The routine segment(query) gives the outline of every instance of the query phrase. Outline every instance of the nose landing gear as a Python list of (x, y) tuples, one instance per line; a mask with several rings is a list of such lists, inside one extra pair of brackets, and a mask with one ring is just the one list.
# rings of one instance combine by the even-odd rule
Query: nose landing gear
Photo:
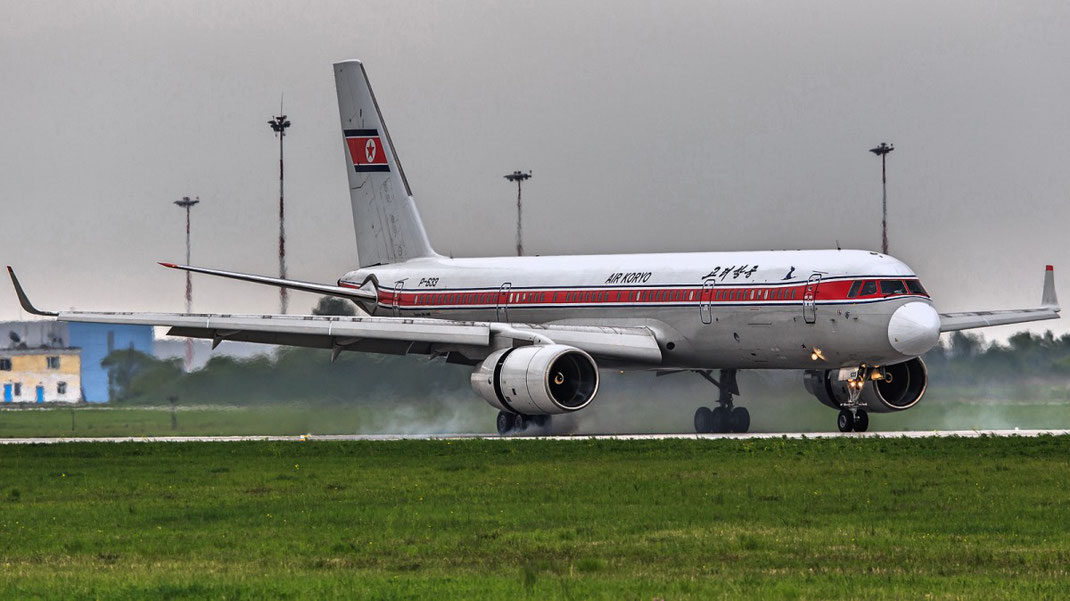
[(738, 406), (733, 406), (733, 397), (740, 394), (736, 378), (736, 370), (732, 369), (720, 370), (720, 379), (714, 379), (710, 374), (710, 370), (694, 371), (719, 389), (718, 406), (712, 409), (704, 406), (695, 411), (694, 425), (696, 433), (726, 433), (730, 432), (743, 433), (749, 431), (750, 421), (750, 415), (746, 408)]
[(859, 432), (863, 432), (867, 431), (869, 423), (868, 413), (863, 409), (859, 407), (852, 410), (845, 408), (840, 411), (837, 420), (837, 425), (840, 432), (849, 432), (854, 431)]
[(864, 410), (865, 402), (860, 398), (867, 380), (882, 380), (891, 381), (891, 375), (882, 367), (871, 368), (865, 364), (861, 364), (852, 377), (847, 380), (848, 388), (848, 399), (841, 404), (842, 408), (837, 419), (837, 426), (840, 432), (864, 432), (868, 430), (869, 420), (868, 413)]

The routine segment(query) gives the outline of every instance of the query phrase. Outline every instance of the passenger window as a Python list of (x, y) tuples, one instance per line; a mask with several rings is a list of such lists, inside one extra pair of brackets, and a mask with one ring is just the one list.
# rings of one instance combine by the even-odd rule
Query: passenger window
[(891, 295), (904, 294), (906, 293), (906, 289), (902, 281), (898, 280), (882, 280), (880, 283), (881, 293), (884, 295)]
[(861, 281), (855, 281), (851, 286), (846, 297), (851, 298), (855, 298), (858, 296), (862, 283)]
[(871, 280), (863, 283), (860, 293), (861, 296), (867, 296), (871, 295), (876, 294), (877, 291), (876, 282)]

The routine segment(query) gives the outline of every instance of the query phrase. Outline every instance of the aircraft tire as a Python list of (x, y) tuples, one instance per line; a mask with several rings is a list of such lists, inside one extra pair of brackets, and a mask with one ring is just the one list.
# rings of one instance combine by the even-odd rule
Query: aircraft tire
[(853, 430), (854, 426), (854, 417), (850, 411), (846, 409), (842, 409), (838, 415), (837, 424), (839, 431), (844, 432), (849, 432)]
[(694, 426), (696, 433), (709, 433), (713, 431), (713, 412), (707, 407), (701, 407), (696, 410), (694, 417)]
[(714, 433), (726, 433), (730, 431), (731, 418), (729, 410), (723, 407), (717, 407), (712, 410), (711, 431)]
[(517, 414), (514, 419), (514, 432), (521, 433), (528, 429), (532, 425), (533, 421), (532, 417), (527, 416), (519, 414)]
[(854, 414), (853, 427), (854, 431), (859, 432), (863, 432), (867, 431), (869, 423), (869, 417), (867, 412), (862, 409), (857, 409), (855, 415)]
[(731, 410), (730, 417), (730, 431), (738, 433), (745, 433), (749, 430), (750, 422), (750, 418), (749, 411), (744, 407), (736, 407)]
[(498, 433), (503, 436), (508, 434), (514, 430), (518, 416), (517, 415), (504, 411), (500, 411), (497, 416), (496, 425)]

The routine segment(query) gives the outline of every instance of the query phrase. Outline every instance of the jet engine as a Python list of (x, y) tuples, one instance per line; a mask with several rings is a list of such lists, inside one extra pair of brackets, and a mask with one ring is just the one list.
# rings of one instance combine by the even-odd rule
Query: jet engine
[[(927, 389), (927, 369), (921, 358), (915, 358), (905, 362), (884, 366), (877, 379), (867, 378), (863, 386), (860, 399), (868, 411), (879, 413), (895, 412), (911, 408), (921, 399)], [(842, 374), (854, 370), (807, 370), (804, 374), (804, 383), (807, 391), (812, 394), (822, 403), (835, 409), (841, 409), (843, 403), (849, 399), (849, 379)]]
[(598, 369), (594, 360), (585, 352), (577, 348), (564, 345), (550, 344), (517, 347), (500, 350), (491, 354), (476, 368), (470, 379), (474, 390), (491, 405), (503, 411), (530, 416), (568, 413), (584, 408), (593, 400), (598, 388)]

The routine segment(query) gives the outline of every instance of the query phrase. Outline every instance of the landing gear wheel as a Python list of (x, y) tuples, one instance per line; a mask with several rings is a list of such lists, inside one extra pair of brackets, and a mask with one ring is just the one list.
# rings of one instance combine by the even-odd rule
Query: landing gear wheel
[(729, 422), (730, 430), (737, 433), (745, 433), (749, 430), (750, 418), (748, 410), (743, 407), (736, 407), (731, 410)]
[(528, 429), (532, 425), (533, 421), (532, 417), (527, 416), (518, 414), (514, 419), (514, 431), (517, 433), (521, 433)]
[(701, 407), (696, 410), (694, 417), (694, 426), (696, 433), (709, 433), (713, 431), (713, 412), (707, 407)]
[(862, 409), (857, 409), (853, 421), (853, 427), (856, 432), (864, 432), (868, 430), (869, 420), (868, 413)]
[(711, 414), (712, 418), (711, 423), (711, 432), (716, 433), (725, 433), (729, 432), (730, 420), (730, 414), (729, 410), (723, 407), (717, 407), (712, 410)]
[(844, 432), (851, 432), (854, 426), (854, 416), (848, 409), (842, 409), (838, 415), (837, 424), (839, 431)]
[(509, 434), (513, 429), (518, 416), (512, 413), (500, 411), (497, 417), (496, 424), (498, 433), (503, 436)]

